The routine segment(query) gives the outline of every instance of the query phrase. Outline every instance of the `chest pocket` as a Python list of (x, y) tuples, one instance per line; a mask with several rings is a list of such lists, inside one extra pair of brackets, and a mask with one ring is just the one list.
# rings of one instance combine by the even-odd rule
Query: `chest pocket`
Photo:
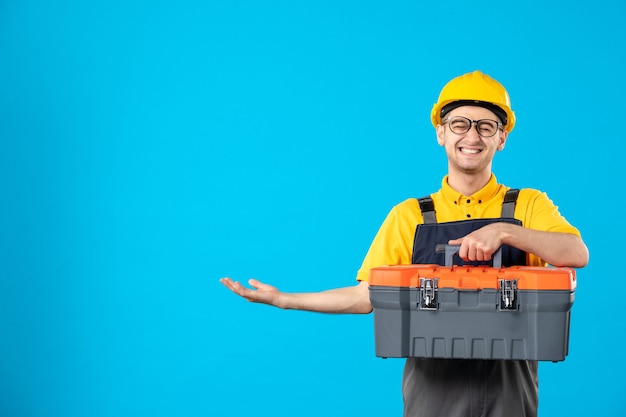
[[(418, 199), (424, 220), (424, 224), (417, 225), (414, 240), (412, 258), (412, 264), (434, 264), (445, 265), (445, 254), (436, 251), (437, 245), (442, 244), (447, 244), (449, 240), (460, 238), (480, 228), (493, 223), (502, 222), (521, 226), (522, 222), (513, 217), (516, 202), (519, 193), (519, 189), (510, 189), (506, 194), (504, 199), (500, 218), (489, 218), (437, 223), (434, 204), (431, 198), (427, 197)], [(508, 245), (502, 245), (502, 266), (526, 265), (526, 252)], [(491, 265), (491, 262), (465, 262), (456, 256), (454, 264), (459, 265)]]

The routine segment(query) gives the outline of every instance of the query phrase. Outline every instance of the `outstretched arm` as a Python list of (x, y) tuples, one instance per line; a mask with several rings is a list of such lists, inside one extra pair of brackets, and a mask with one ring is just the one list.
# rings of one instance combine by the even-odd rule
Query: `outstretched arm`
[(281, 292), (277, 288), (254, 279), (248, 281), (252, 288), (248, 288), (230, 278), (223, 278), (219, 281), (236, 294), (252, 302), (262, 303), (275, 306), (284, 309), (292, 309), (328, 313), (343, 313), (366, 314), (372, 311), (369, 295), (368, 283), (363, 281), (354, 286), (345, 287), (318, 292), (302, 293), (293, 293)]
[(581, 238), (573, 234), (568, 233), (550, 232), (534, 230), (520, 226), (501, 222), (485, 226), (461, 238), (449, 241), (449, 245), (460, 245), (459, 256), (465, 260), (479, 261), (488, 260), (503, 243), (535, 255), (552, 265), (581, 268), (587, 265), (589, 256), (588, 250)]

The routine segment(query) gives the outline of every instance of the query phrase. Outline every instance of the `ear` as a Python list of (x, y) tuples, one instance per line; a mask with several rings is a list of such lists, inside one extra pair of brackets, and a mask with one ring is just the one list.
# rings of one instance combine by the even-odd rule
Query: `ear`
[(445, 144), (444, 133), (445, 135), (445, 126), (440, 124), (438, 124), (436, 128), (437, 141), (440, 146), (444, 146)]
[(498, 151), (502, 151), (504, 149), (506, 141), (508, 137), (508, 132), (503, 130), (500, 136), (500, 140), (499, 144), (497, 148)]

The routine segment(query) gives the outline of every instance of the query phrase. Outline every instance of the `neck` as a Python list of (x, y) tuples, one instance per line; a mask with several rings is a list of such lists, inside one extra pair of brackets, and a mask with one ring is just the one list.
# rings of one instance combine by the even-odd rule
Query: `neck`
[(450, 171), (448, 175), (448, 183), (451, 188), (465, 196), (469, 196), (472, 195), (481, 189), (488, 183), (491, 178), (491, 171), (486, 171), (480, 174), (472, 173), (474, 174), (454, 172)]

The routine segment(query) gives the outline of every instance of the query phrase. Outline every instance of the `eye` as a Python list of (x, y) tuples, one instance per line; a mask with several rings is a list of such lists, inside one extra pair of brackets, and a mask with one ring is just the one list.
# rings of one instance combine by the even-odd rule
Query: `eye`
[(464, 132), (468, 130), (469, 128), (469, 121), (466, 119), (459, 117), (458, 118), (454, 118), (450, 120), (450, 127), (453, 131), (458, 132)]
[(497, 124), (495, 122), (488, 120), (482, 120), (478, 121), (477, 126), (478, 132), (482, 135), (493, 135), (495, 132), (497, 128)]

